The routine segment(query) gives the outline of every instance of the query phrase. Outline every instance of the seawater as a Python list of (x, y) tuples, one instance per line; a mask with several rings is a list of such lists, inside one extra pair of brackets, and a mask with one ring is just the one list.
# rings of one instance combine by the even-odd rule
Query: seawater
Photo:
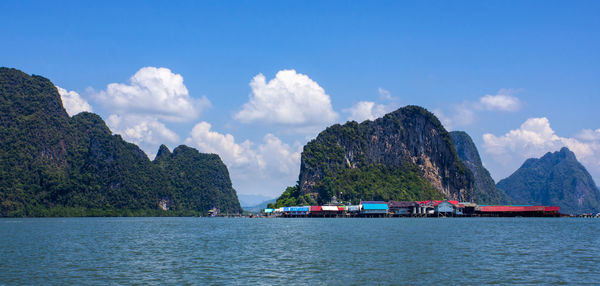
[(268, 219), (222, 218), (32, 218), (28, 219), (0, 219), (0, 285), (162, 284), (195, 284), (199, 285), (310, 284), (356, 285), (369, 284), (450, 284), (600, 284), (600, 220), (567, 218), (434, 218), (408, 219), (398, 218), (362, 219)]

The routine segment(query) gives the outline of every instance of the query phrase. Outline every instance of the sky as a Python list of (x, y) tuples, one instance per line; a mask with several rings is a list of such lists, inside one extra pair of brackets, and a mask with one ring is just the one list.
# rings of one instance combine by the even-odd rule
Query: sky
[(496, 181), (509, 176), (527, 159), (569, 147), (598, 183), (600, 179), (600, 22), (600, 1), (57, 1), (10, 1), (0, 1), (0, 65), (49, 78), (58, 88), (67, 111), (71, 116), (84, 110), (100, 114), (113, 132), (140, 146), (153, 159), (161, 143), (172, 149), (183, 143), (204, 152), (219, 154), (228, 167), (234, 187), (239, 194), (275, 197), (298, 180), (302, 147), (327, 126), (352, 120), (361, 121), (376, 118), (405, 105), (420, 105), (435, 113), (448, 131), (465, 130), (477, 145), (484, 164)]

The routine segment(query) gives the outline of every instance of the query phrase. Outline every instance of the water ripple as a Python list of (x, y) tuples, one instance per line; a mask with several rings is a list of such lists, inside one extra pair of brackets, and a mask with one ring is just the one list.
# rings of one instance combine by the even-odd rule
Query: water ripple
[(600, 263), (600, 221), (588, 219), (499, 218), (445, 219), (244, 219), (202, 218), (62, 218), (58, 219), (0, 219), (0, 284), (49, 284), (53, 285), (78, 284), (183, 284), (187, 285), (310, 284), (443, 284), (596, 284), (600, 277), (597, 267)]

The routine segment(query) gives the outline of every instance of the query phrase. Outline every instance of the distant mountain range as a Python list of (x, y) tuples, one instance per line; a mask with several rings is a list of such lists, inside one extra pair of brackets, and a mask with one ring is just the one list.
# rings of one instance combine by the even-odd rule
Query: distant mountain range
[[(184, 215), (203, 214), (215, 207), (222, 213), (238, 213), (242, 211), (237, 195), (232, 186), (227, 168), (218, 155), (201, 153), (183, 144), (171, 151), (163, 144), (152, 162), (136, 145), (126, 142), (118, 135), (113, 135), (99, 115), (85, 112), (69, 117), (65, 111), (55, 85), (41, 76), (30, 76), (16, 69), (0, 68), (0, 216), (155, 215)], [(465, 132), (448, 132), (434, 115), (422, 107), (406, 106), (377, 119), (330, 126), (305, 145), (302, 154), (298, 184), (287, 188), (273, 205), (280, 206), (323, 204), (332, 201), (357, 203), (361, 200), (416, 200), (449, 199), (487, 204), (531, 204), (558, 205), (564, 213), (600, 212), (600, 192), (589, 174), (567, 147), (538, 159), (529, 159), (512, 175), (496, 184), (483, 165), (475, 144)], [(265, 197), (241, 196), (246, 210), (257, 211), (273, 201)]]
[(520, 168), (507, 178), (498, 182), (497, 187), (503, 190), (517, 203), (543, 205), (556, 205), (561, 207), (561, 212), (575, 214), (587, 213), (600, 211), (600, 192), (589, 173), (577, 160), (575, 154), (567, 148), (562, 148), (561, 150), (553, 153), (549, 152), (539, 159), (527, 159)]
[(242, 207), (245, 207), (254, 206), (261, 203), (265, 201), (271, 200), (274, 198), (271, 196), (260, 195), (248, 194), (238, 194), (238, 198)]
[(238, 213), (242, 210), (232, 186), (227, 169), (218, 155), (201, 153), (186, 146), (178, 146), (172, 154), (165, 146), (161, 147), (154, 162), (150, 161), (146, 155), (138, 146), (126, 142), (118, 135), (113, 135), (102, 119), (97, 115), (85, 112), (69, 117), (64, 109), (56, 87), (49, 80), (39, 76), (30, 76), (16, 69), (0, 68), (0, 216), (49, 216), (104, 215), (159, 215), (202, 214), (214, 207), (220, 209), (221, 213)]
[(243, 206), (244, 211), (255, 213), (258, 213), (263, 209), (268, 207), (268, 205), (276, 202), (276, 199), (271, 199), (249, 206)]
[(361, 200), (407, 200), (452, 199), (475, 202), (481, 204), (535, 204), (560, 206), (563, 213), (600, 212), (600, 195), (591, 177), (572, 152), (565, 148), (559, 152), (547, 154), (540, 159), (529, 159), (512, 175), (496, 184), (482, 163), (477, 148), (467, 133), (458, 131), (448, 133), (435, 116), (423, 108), (415, 106), (406, 106), (373, 121), (368, 120), (361, 123), (351, 121), (343, 125), (336, 124), (326, 129), (304, 146), (301, 158), (301, 168), (298, 185), (288, 187), (276, 201), (274, 207), (326, 203), (333, 199), (355, 203)]

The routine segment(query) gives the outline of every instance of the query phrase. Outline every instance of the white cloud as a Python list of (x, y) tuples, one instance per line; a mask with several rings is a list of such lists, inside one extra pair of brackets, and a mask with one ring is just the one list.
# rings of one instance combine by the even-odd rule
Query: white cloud
[(511, 89), (502, 89), (495, 95), (486, 95), (480, 98), (479, 102), (482, 108), (492, 111), (501, 111), (512, 112), (516, 111), (520, 109), (522, 105), (519, 99), (511, 94), (515, 92)]
[(508, 153), (518, 152), (522, 156), (527, 158), (534, 157), (538, 157), (546, 152), (550, 150), (559, 148), (561, 145), (561, 138), (554, 133), (547, 118), (544, 117), (540, 118), (531, 118), (527, 120), (521, 125), (519, 129), (512, 130), (502, 136), (498, 137), (492, 134), (487, 133), (483, 135), (484, 145), (486, 152), (496, 155), (504, 155)]
[(293, 148), (283, 142), (273, 134), (266, 134), (263, 139), (263, 144), (259, 145), (257, 149), (257, 152), (264, 165), (263, 167), (268, 169), (276, 174), (287, 175), (297, 178), (299, 173), (300, 161), (300, 148)]
[(155, 117), (150, 116), (128, 115), (122, 115), (112, 114), (108, 117), (107, 124), (113, 133), (120, 134), (124, 140), (137, 144), (152, 158), (154, 157), (158, 149), (158, 146), (162, 144), (175, 144), (180, 140), (178, 135), (169, 129), (162, 123), (158, 121)]
[(600, 129), (593, 130), (591, 129), (585, 129), (581, 131), (576, 137), (582, 140), (589, 141), (600, 141)]
[(374, 102), (364, 101), (360, 101), (352, 107), (343, 111), (350, 114), (347, 120), (354, 120), (358, 122), (361, 122), (365, 120), (373, 120), (382, 116), (389, 112), (389, 108), (385, 105), (379, 104), (375, 104)]
[(484, 147), (485, 152), (490, 155), (493, 159), (503, 167), (510, 170), (509, 172), (503, 171), (504, 175), (509, 174), (515, 170), (522, 164), (525, 159), (541, 157), (544, 153), (558, 150), (562, 147), (567, 147), (576, 154), (577, 159), (584, 165), (596, 180), (600, 179), (600, 129), (595, 131), (589, 130), (584, 130), (575, 138), (571, 138), (558, 136), (551, 127), (548, 119), (544, 117), (539, 118), (531, 118), (527, 120), (521, 125), (519, 129), (512, 130), (501, 136), (497, 136), (487, 133), (483, 135)]
[(251, 148), (251, 142), (247, 140), (241, 143), (236, 143), (233, 135), (229, 134), (222, 134), (211, 130), (212, 127), (210, 123), (206, 122), (200, 122), (194, 126), (190, 134), (192, 136), (186, 140), (186, 144), (190, 144), (198, 148), (201, 152), (218, 154), (226, 162), (228, 166), (238, 166), (255, 162), (256, 153)]
[(319, 84), (311, 79), (306, 75), (298, 73), (294, 70), (280, 70), (274, 78), (267, 83), (264, 74), (258, 74), (251, 80), (250, 85), (252, 92), (248, 102), (243, 105), (242, 110), (235, 114), (234, 118), (242, 122), (247, 123), (259, 121), (269, 123), (274, 123), (292, 125), (320, 125), (334, 122), (339, 115), (333, 110), (330, 98)]
[(248, 140), (241, 142), (236, 142), (234, 136), (230, 134), (223, 134), (212, 130), (211, 124), (206, 122), (200, 122), (191, 130), (190, 137), (186, 139), (186, 144), (198, 148), (201, 152), (218, 154), (227, 165), (235, 188), (242, 193), (248, 193), (277, 196), (283, 191), (286, 186), (293, 185), (297, 179), (299, 174), (301, 146), (298, 142), (294, 147), (284, 143), (273, 134), (266, 134), (260, 144), (255, 144)]
[(483, 111), (492, 111), (513, 112), (518, 111), (522, 105), (520, 99), (512, 95), (517, 91), (513, 89), (500, 89), (496, 95), (486, 95), (480, 98), (477, 102), (469, 101), (464, 101), (463, 103), (450, 105), (449, 110), (445, 111), (439, 108), (433, 110), (434, 114), (438, 117), (447, 130), (452, 130), (458, 127), (462, 127), (470, 125), (475, 122), (479, 113)]
[(139, 70), (129, 79), (129, 83), (114, 83), (108, 84), (105, 90), (95, 93), (94, 98), (110, 112), (107, 122), (113, 133), (119, 134), (127, 141), (137, 144), (152, 158), (155, 154), (160, 144), (174, 144), (180, 141), (179, 136), (167, 127), (163, 122), (185, 122), (197, 118), (202, 111), (211, 105), (209, 100), (204, 96), (198, 99), (191, 97), (181, 75), (173, 73), (169, 68), (144, 67)]
[(91, 112), (93, 111), (92, 108), (87, 101), (82, 98), (77, 92), (73, 91), (68, 91), (56, 85), (56, 87), (61, 97), (62, 102), (65, 109), (68, 114), (72, 116), (84, 111)]
[(350, 115), (346, 118), (349, 120), (354, 120), (358, 122), (361, 122), (365, 120), (373, 120), (383, 116), (385, 114), (393, 111), (399, 107), (398, 98), (392, 96), (390, 92), (380, 87), (378, 90), (379, 98), (387, 103), (382, 104), (370, 101), (361, 101), (357, 103), (353, 106), (349, 108), (343, 110), (343, 112)]
[(144, 67), (137, 71), (130, 79), (130, 84), (115, 83), (108, 84), (106, 90), (101, 92), (96, 95), (97, 100), (115, 113), (126, 114), (149, 115), (163, 120), (180, 122), (187, 121), (197, 118), (201, 111), (210, 106), (210, 101), (204, 96), (199, 99), (192, 98), (183, 82), (183, 77), (179, 74), (172, 73), (169, 68)]

